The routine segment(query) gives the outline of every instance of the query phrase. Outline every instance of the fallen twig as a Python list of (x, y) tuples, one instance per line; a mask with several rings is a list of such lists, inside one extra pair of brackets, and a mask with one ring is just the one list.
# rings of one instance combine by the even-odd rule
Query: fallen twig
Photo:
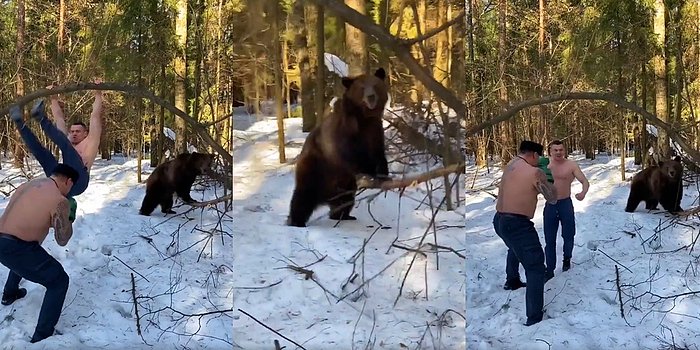
[(620, 304), (620, 308), (621, 316), (624, 320), (625, 317), (624, 315), (624, 311), (623, 307), (620, 283), (620, 278), (619, 269), (617, 265), (615, 265), (616, 280), (618, 299)]
[(138, 304), (136, 300), (135, 285), (135, 280), (134, 275), (132, 272), (131, 274), (132, 292), (132, 296), (135, 310), (136, 320), (137, 334), (141, 336), (140, 319), (138, 311)]
[(242, 313), (246, 315), (255, 321), (259, 324), (286, 340), (292, 343), (298, 347), (304, 350), (306, 350), (303, 346), (297, 343), (283, 335), (277, 331), (271, 328), (243, 310), (239, 308), (237, 310)]

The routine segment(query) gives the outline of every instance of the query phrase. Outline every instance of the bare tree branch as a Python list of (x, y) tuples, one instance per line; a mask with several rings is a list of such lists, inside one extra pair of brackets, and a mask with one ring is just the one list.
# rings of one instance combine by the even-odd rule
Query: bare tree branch
[(471, 136), (487, 128), (514, 117), (521, 110), (531, 107), (566, 100), (598, 100), (611, 102), (622, 108), (632, 111), (642, 116), (652, 124), (662, 129), (668, 133), (669, 137), (679, 145), (682, 150), (688, 154), (692, 161), (696, 163), (700, 163), (700, 153), (688, 145), (682, 137), (678, 134), (673, 126), (660, 120), (656, 116), (637, 105), (624, 99), (623, 97), (612, 93), (590, 92), (567, 92), (559, 94), (549, 95), (537, 98), (530, 99), (513, 105), (497, 116), (481, 123), (468, 127), (465, 133), (465, 137)]
[(377, 188), (383, 191), (399, 188), (404, 188), (428, 181), (432, 179), (455, 173), (464, 173), (465, 169), (465, 165), (461, 163), (455, 164), (446, 167), (432, 170), (428, 172), (415, 176), (398, 179), (387, 180), (374, 178), (364, 175), (359, 175), (356, 180), (358, 189), (367, 188)]
[(225, 149), (214, 140), (203, 125), (199, 123), (185, 112), (177, 108), (169, 102), (146, 89), (132, 85), (106, 82), (98, 84), (81, 82), (62, 86), (58, 86), (51, 89), (40, 89), (25, 95), (18, 98), (10, 105), (0, 109), (0, 116), (7, 115), (10, 108), (14, 105), (23, 106), (36, 99), (62, 93), (66, 93), (85, 90), (101, 90), (120, 91), (136, 97), (146, 98), (157, 104), (162, 106), (191, 125), (204, 142), (210, 146), (225, 159), (228, 164), (232, 164), (232, 155), (228, 153)]

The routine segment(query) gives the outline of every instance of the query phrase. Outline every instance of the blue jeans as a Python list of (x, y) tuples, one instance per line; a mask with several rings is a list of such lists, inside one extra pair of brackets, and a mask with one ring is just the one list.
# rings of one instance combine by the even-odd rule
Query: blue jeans
[[(59, 147), (65, 164), (70, 166), (78, 172), (79, 176), (78, 181), (74, 183), (70, 191), (66, 197), (70, 198), (81, 194), (86, 190), (89, 180), (89, 174), (80, 155), (72, 145), (65, 134), (61, 131), (44, 115), (41, 119), (40, 125), (45, 135)], [(42, 145), (38, 139), (26, 125), (20, 120), (15, 123), (24, 142), (42, 167), (46, 176), (50, 176), (58, 161), (49, 150)]]
[(553, 273), (556, 267), (557, 256), (556, 249), (556, 243), (558, 228), (561, 221), (563, 244), (563, 259), (571, 259), (574, 245), (575, 227), (575, 220), (573, 203), (571, 198), (559, 199), (556, 204), (546, 204), (544, 210), (544, 218), (543, 218), (545, 242), (546, 243), (545, 250), (547, 271)]
[(508, 281), (519, 279), (519, 264), (523, 265), (527, 279), (526, 294), (526, 313), (529, 320), (541, 320), (543, 315), (545, 272), (544, 255), (537, 232), (532, 221), (527, 217), (523, 215), (497, 212), (494, 217), (493, 224), (496, 233), (504, 242), (508, 248), (506, 263), (506, 277)]
[(19, 282), (23, 278), (46, 287), (46, 289), (33, 339), (43, 339), (53, 335), (55, 326), (60, 316), (69, 284), (69, 278), (61, 264), (44, 250), (38, 242), (28, 242), (2, 234), (0, 238), (0, 262), (10, 270), (4, 289), (4, 293), (9, 295), (16, 294), (19, 288)]

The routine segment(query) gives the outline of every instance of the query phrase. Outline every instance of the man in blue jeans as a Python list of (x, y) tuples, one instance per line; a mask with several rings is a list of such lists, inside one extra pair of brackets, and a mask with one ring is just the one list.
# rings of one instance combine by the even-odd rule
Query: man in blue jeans
[(582, 191), (574, 196), (580, 201), (584, 199), (589, 189), (589, 182), (576, 162), (565, 158), (566, 152), (563, 143), (558, 139), (549, 144), (548, 149), (551, 159), (548, 168), (551, 172), (558, 195), (557, 202), (553, 204), (547, 203), (544, 209), (543, 216), (545, 241), (546, 271), (545, 280), (553, 278), (557, 260), (556, 245), (558, 229), (561, 222), (563, 245), (563, 258), (562, 271), (570, 270), (574, 243), (575, 229), (575, 219), (573, 203), (571, 197), (571, 185), (575, 177), (582, 185)]
[(26, 296), (27, 290), (18, 286), (22, 278), (44, 286), (46, 289), (37, 324), (30, 342), (35, 343), (53, 335), (64, 303), (69, 284), (69, 278), (61, 264), (40, 246), (47, 236), (50, 227), (53, 227), (56, 241), (60, 246), (65, 246), (73, 235), (72, 221), (69, 216), (71, 207), (66, 197), (79, 178), (78, 172), (66, 164), (57, 164), (50, 173), (51, 177), (33, 179), (17, 188), (12, 195), (8, 204), (0, 218), (0, 262), (10, 270), (3, 292), (1, 305), (9, 305)]
[[(543, 319), (544, 283), (545, 268), (544, 263), (544, 256), (537, 232), (532, 221), (538, 200), (538, 194), (542, 193), (548, 202), (556, 202), (557, 194), (556, 189), (552, 183), (548, 182), (545, 173), (537, 167), (539, 158), (543, 153), (543, 145), (530, 141), (524, 141), (520, 144), (518, 155), (508, 163), (503, 172), (499, 189), (496, 206), (497, 211), (493, 220), (494, 229), (497, 234), (504, 242), (508, 248), (506, 263), (506, 282), (503, 289), (510, 290), (516, 290), (522, 287), (526, 287), (526, 307), (527, 321), (524, 325), (529, 326), (539, 322)], [(523, 265), (527, 279), (527, 284), (520, 281), (519, 264)]]

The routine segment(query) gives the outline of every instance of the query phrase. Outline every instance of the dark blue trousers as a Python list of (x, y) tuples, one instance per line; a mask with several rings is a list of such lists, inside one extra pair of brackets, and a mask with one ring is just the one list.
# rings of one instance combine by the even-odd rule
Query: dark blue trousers
[(19, 283), (22, 278), (41, 285), (46, 289), (33, 339), (43, 339), (54, 334), (54, 328), (58, 321), (69, 285), (69, 278), (61, 264), (44, 250), (38, 242), (27, 242), (0, 233), (0, 262), (10, 270), (3, 292), (8, 295), (16, 294), (19, 288)]
[(519, 264), (523, 265), (527, 279), (526, 294), (526, 313), (529, 321), (534, 320), (541, 320), (543, 316), (543, 310), (545, 274), (544, 255), (534, 223), (525, 215), (496, 212), (493, 221), (494, 228), (497, 234), (504, 242), (508, 248), (506, 263), (506, 277), (508, 281), (519, 279)]
[[(89, 174), (80, 155), (71, 144), (66, 135), (55, 126), (44, 114), (40, 121), (40, 125), (45, 135), (58, 146), (63, 157), (63, 162), (76, 170), (79, 174), (79, 179), (72, 187), (66, 197), (70, 198), (81, 194), (87, 189), (89, 178)], [(51, 152), (42, 145), (38, 139), (26, 125), (22, 120), (14, 121), (24, 142), (30, 151), (38, 161), (47, 176), (50, 176), (58, 162)]]
[(543, 222), (545, 241), (546, 244), (545, 249), (546, 263), (547, 271), (553, 273), (556, 267), (557, 260), (556, 243), (559, 224), (561, 223), (563, 242), (563, 259), (571, 259), (574, 245), (575, 227), (575, 220), (573, 203), (571, 198), (557, 200), (557, 203), (552, 205), (548, 203), (545, 205)]

